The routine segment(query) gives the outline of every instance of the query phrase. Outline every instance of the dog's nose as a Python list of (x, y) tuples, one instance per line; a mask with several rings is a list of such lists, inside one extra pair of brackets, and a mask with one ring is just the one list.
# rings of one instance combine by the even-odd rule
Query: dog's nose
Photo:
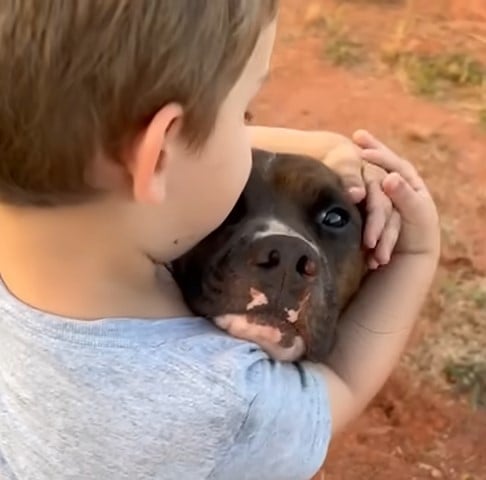
[(250, 263), (265, 271), (296, 274), (303, 278), (309, 279), (318, 275), (318, 256), (314, 248), (304, 240), (299, 238), (282, 235), (270, 235), (265, 237), (257, 239), (253, 242), (250, 251)]

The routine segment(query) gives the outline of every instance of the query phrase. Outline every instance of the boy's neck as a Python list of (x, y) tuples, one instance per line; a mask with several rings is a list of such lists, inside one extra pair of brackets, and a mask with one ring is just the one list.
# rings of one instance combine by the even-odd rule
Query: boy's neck
[(11, 292), (25, 303), (41, 310), (68, 317), (86, 319), (113, 317), (159, 318), (189, 315), (177, 287), (168, 272), (162, 267), (158, 268), (145, 254), (116, 233), (120, 231), (115, 224), (115, 215), (111, 216), (105, 211), (101, 217), (88, 209), (70, 210), (66, 216), (60, 210), (38, 209), (24, 209), (0, 206), (0, 224), (2, 228), (2, 239), (0, 243), (0, 272), (2, 279)]

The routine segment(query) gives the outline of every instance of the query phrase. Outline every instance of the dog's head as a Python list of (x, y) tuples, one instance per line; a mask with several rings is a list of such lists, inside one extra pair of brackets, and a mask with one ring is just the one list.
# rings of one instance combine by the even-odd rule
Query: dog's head
[(300, 345), (304, 345), (307, 359), (322, 361), (333, 346), (339, 314), (358, 288), (365, 270), (364, 254), (362, 248), (362, 217), (358, 208), (348, 198), (337, 175), (320, 162), (308, 157), (254, 150), (252, 171), (247, 186), (229, 216), (220, 227), (191, 250), (172, 264), (173, 274), (189, 307), (197, 314), (215, 319), (218, 325), (236, 335), (267, 346), (273, 356), (281, 359), (294, 360), (303, 353)]

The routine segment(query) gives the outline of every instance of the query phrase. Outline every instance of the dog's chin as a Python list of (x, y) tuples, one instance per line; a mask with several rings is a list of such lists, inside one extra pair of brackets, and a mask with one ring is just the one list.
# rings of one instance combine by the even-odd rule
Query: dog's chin
[(293, 362), (299, 360), (304, 356), (306, 348), (304, 341), (300, 336), (296, 335), (292, 337), (291, 341), (284, 341), (284, 335), (280, 329), (275, 326), (258, 324), (252, 319), (252, 315), (250, 314), (226, 314), (215, 317), (214, 321), (217, 326), (234, 337), (256, 344), (273, 359), (278, 361)]

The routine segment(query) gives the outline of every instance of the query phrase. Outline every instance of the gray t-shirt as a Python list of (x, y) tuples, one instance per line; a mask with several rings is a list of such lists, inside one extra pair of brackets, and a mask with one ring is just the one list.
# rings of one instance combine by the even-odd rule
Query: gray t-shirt
[(308, 480), (319, 469), (326, 455), (330, 437), (330, 409), (325, 384), (311, 366), (274, 362), (253, 344), (234, 339), (219, 331), (209, 321), (198, 318), (185, 318), (158, 320), (110, 319), (88, 322), (50, 315), (28, 307), (13, 296), (0, 283), (0, 480), (193, 480), (208, 479)]

